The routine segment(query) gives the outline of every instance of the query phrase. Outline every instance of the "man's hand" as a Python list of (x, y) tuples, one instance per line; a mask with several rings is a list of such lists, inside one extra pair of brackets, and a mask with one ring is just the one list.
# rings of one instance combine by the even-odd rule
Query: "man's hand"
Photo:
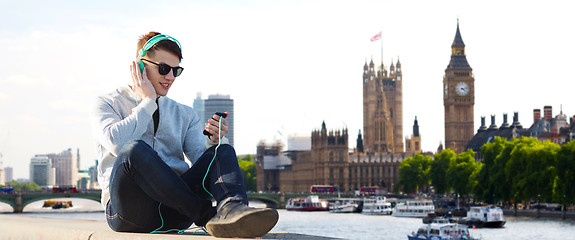
[[(205, 122), (205, 128), (203, 129), (207, 131), (212, 135), (208, 137), (212, 142), (218, 142), (218, 139), (222, 138), (223, 138), (225, 134), (227, 134), (229, 130), (228, 127), (228, 123), (226, 119), (221, 117), (218, 115), (214, 114), (211, 120), (210, 118), (206, 124)], [(218, 132), (219, 121), (221, 121), (221, 133), (220, 138), (218, 138), (218, 136), (219, 130)], [(229, 116), (228, 112), (225, 113)]]
[(137, 61), (133, 61), (130, 67), (131, 74), (133, 82), (133, 89), (137, 96), (142, 99), (149, 98), (155, 101), (157, 97), (156, 91), (151, 83), (147, 77), (145, 68), (142, 74), (139, 68)]

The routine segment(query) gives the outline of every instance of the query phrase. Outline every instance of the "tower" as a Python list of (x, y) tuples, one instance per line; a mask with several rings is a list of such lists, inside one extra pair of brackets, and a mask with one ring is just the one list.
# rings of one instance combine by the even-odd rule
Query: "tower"
[(413, 132), (411, 138), (406, 138), (405, 142), (406, 146), (406, 148), (405, 152), (409, 155), (414, 155), (417, 153), (421, 153), (421, 137), (419, 133), (419, 127), (417, 117), (416, 115), (414, 122), (413, 128)]
[(315, 184), (320, 184), (335, 185), (342, 190), (349, 189), (346, 185), (349, 181), (349, 175), (348, 132), (346, 128), (339, 130), (335, 130), (328, 131), (325, 122), (322, 123), (321, 130), (313, 130), (311, 140), (312, 145), (311, 150), (311, 158), (313, 162), (313, 167), (314, 171), (312, 175), (315, 178), (311, 181)]
[(209, 95), (208, 99), (204, 100), (204, 115), (203, 120), (206, 121), (209, 119), (211, 119), (215, 112), (230, 112), (226, 119), (229, 125), (229, 130), (226, 136), (229, 140), (229, 144), (233, 146), (234, 144), (234, 102), (229, 95), (214, 94), (216, 95)]
[(451, 149), (457, 153), (463, 152), (471, 139), (474, 135), (474, 101), (475, 97), (474, 90), (474, 79), (471, 68), (466, 58), (465, 49), (465, 45), (461, 37), (458, 20), (456, 34), (454, 40), (451, 46), (452, 50), (450, 62), (445, 71), (443, 82), (444, 97), (445, 147)]
[(364, 150), (368, 153), (381, 153), (394, 152), (398, 153), (404, 151), (403, 138), (403, 116), (402, 93), (402, 76), (401, 65), (399, 59), (395, 65), (392, 60), (389, 73), (382, 63), (377, 72), (372, 59), (370, 64), (365, 63), (363, 75), (363, 102)]

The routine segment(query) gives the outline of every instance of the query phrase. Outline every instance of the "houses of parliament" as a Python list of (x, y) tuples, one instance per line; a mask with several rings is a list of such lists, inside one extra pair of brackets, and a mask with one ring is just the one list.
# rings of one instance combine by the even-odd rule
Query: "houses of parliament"
[[(422, 152), (418, 121), (414, 118), (411, 136), (404, 139), (403, 128), (403, 88), (402, 67), (399, 59), (387, 67), (383, 63), (376, 65), (372, 60), (364, 63), (361, 83), (363, 87), (363, 129), (358, 132), (355, 149), (350, 150), (348, 129), (328, 129), (324, 121), (320, 128), (312, 131), (310, 144), (308, 138), (300, 141), (294, 140), (293, 148), (288, 138), (288, 150), (284, 151), (281, 143), (266, 144), (262, 142), (258, 144), (256, 157), (257, 173), (257, 191), (308, 192), (311, 185), (332, 185), (337, 187), (340, 192), (347, 192), (357, 190), (363, 186), (378, 186), (388, 191), (393, 191), (399, 180), (399, 165), (405, 159)], [(471, 68), (466, 60), (465, 49), (458, 25), (452, 46), (451, 59), (446, 69), (443, 81), (444, 89), (445, 124), (445, 147), (461, 153), (473, 135), (474, 80)]]

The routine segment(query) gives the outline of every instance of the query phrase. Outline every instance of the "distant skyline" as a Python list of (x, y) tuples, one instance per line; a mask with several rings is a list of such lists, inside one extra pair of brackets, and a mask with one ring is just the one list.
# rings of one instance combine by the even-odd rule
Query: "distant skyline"
[[(575, 17), (567, 1), (382, 1), (370, 0), (348, 1), (218, 1), (176, 1), (160, 4), (156, 1), (113, 1), (79, 2), (57, 1), (2, 2), (0, 42), (2, 46), (0, 62), (0, 152), (4, 166), (14, 167), (14, 178), (28, 178), (30, 159), (36, 154), (57, 153), (69, 148), (79, 148), (83, 168), (93, 165), (96, 155), (89, 119), (90, 106), (95, 97), (131, 82), (129, 64), (135, 58), (137, 38), (151, 30), (171, 35), (182, 43), (184, 73), (178, 78), (167, 96), (191, 107), (196, 95), (227, 94), (234, 100), (236, 150), (238, 154), (255, 154), (258, 141), (286, 140), (289, 135), (308, 136), (325, 121), (329, 130), (348, 128), (352, 149), (362, 124), (362, 65), (372, 60), (379, 66), (383, 57), (385, 67), (400, 59), (403, 71), (403, 102), (404, 136), (411, 136), (414, 118), (418, 117), (423, 151), (435, 151), (444, 140), (442, 81), (450, 56), (458, 18), (467, 56), (475, 77), (475, 129), (479, 128), (481, 116), (496, 115), (496, 125), (501, 125), (504, 113), (519, 112), (519, 120), (525, 128), (532, 125), (532, 109), (551, 105), (556, 116), (561, 108), (567, 116), (575, 116), (575, 108), (571, 102), (575, 45), (575, 33), (571, 30)], [(371, 37), (382, 31), (381, 41), (370, 42)]]

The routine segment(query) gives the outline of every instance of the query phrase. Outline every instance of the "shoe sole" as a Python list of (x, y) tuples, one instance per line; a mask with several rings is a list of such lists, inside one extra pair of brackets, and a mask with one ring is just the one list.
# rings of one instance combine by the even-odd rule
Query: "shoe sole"
[(278, 212), (274, 209), (263, 209), (260, 211), (256, 211), (230, 222), (224, 223), (210, 223), (206, 224), (206, 229), (209, 234), (215, 237), (221, 237), (228, 238), (235, 237), (246, 238), (259, 237), (264, 235), (270, 231), (276, 224), (279, 217)]

